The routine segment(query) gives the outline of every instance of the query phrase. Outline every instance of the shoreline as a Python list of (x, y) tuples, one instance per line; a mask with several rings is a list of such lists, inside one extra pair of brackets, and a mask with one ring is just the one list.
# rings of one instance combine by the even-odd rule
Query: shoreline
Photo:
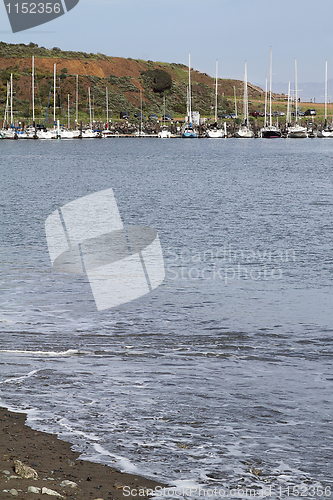
[[(0, 494), (1, 500), (16, 498), (22, 500), (27, 498), (37, 500), (52, 498), (68, 498), (78, 500), (115, 500), (145, 496), (138, 494), (154, 489), (159, 486), (164, 487), (162, 483), (129, 473), (123, 473), (109, 466), (80, 459), (80, 453), (72, 451), (72, 444), (58, 439), (57, 435), (33, 430), (25, 424), (27, 414), (12, 412), (4, 407), (0, 407)], [(25, 465), (35, 470), (38, 474), (38, 479), (24, 479), (15, 470), (14, 461), (19, 460)], [(28, 492), (29, 486), (39, 489), (46, 488), (58, 492), (59, 496), (47, 494)], [(78, 486), (64, 485), (64, 481), (74, 482)], [(137, 494), (132, 495), (129, 490), (134, 490)]]

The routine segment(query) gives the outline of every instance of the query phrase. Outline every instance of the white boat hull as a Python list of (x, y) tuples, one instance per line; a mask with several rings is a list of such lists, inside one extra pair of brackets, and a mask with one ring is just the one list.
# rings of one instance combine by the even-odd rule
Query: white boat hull
[(86, 130), (82, 130), (82, 138), (85, 139), (97, 138), (98, 137), (98, 133), (93, 131), (92, 129), (88, 129)]
[(333, 131), (329, 130), (322, 130), (318, 132), (317, 137), (325, 138), (329, 137), (332, 138), (333, 136)]
[(207, 131), (206, 136), (208, 138), (224, 138), (224, 131), (221, 129), (211, 129)]
[(56, 137), (56, 135), (55, 131), (51, 130), (53, 131), (47, 130), (48, 131), (43, 130), (39, 130), (38, 132), (37, 130), (37, 135), (38, 139), (47, 140), (48, 140), (52, 139)]
[(167, 138), (171, 138), (171, 132), (168, 130), (160, 130), (158, 133), (158, 138), (162, 138), (163, 139)]
[(16, 130), (10, 129), (6, 130), (6, 129), (2, 131), (6, 139), (17, 139), (17, 135), (15, 131)]
[(235, 134), (235, 137), (240, 138), (253, 138), (254, 136), (254, 134), (252, 130), (250, 130), (247, 126), (243, 126), (245, 127), (241, 127)]
[(307, 133), (307, 129), (298, 125), (289, 128), (287, 136), (289, 138), (307, 138), (308, 134)]

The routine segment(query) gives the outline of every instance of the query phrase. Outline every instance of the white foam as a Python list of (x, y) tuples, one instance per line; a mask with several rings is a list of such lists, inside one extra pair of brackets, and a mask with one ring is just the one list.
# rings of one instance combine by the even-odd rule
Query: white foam
[(82, 431), (76, 429), (67, 419), (63, 418), (57, 422), (57, 424), (65, 428), (70, 434), (70, 435), (81, 436), (87, 439), (90, 439), (94, 441), (98, 441), (100, 438), (94, 434), (93, 433), (89, 433), (89, 434)]
[(10, 383), (19, 383), (26, 379), (31, 377), (40, 371), (41, 370), (34, 370), (30, 372), (29, 373), (19, 377), (15, 377), (7, 379), (0, 383), (3, 383), (1, 384)]
[(138, 473), (138, 468), (128, 459), (124, 457), (111, 453), (100, 445), (96, 443), (93, 446), (98, 455), (108, 456), (114, 458), (117, 462), (122, 472), (126, 472), (139, 474)]
[(73, 356), (77, 355), (90, 354), (89, 352), (85, 351), (80, 351), (76, 349), (69, 349), (65, 351), (43, 351), (23, 350), (19, 350), (1, 349), (0, 353), (4, 353), (24, 355), (34, 356), (57, 357), (64, 357)]

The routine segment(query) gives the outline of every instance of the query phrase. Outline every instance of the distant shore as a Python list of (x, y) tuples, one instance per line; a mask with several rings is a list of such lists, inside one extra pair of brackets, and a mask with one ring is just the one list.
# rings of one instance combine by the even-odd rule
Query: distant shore
[[(126, 473), (122, 473), (108, 466), (79, 459), (80, 454), (72, 451), (71, 444), (60, 440), (53, 434), (33, 430), (25, 424), (26, 415), (22, 413), (13, 413), (0, 406), (0, 457), (1, 461), (0, 474), (0, 496), (1, 500), (17, 498), (21, 500), (26, 498), (40, 500), (47, 498), (69, 498), (77, 500), (103, 500), (133, 498), (129, 491), (134, 490), (139, 497), (139, 490), (143, 491), (164, 485), (142, 477)], [(38, 474), (38, 479), (26, 479), (20, 478), (14, 469), (14, 460), (19, 460), (25, 465), (35, 470)], [(47, 488), (59, 493), (59, 497), (38, 493), (27, 492), (30, 486), (38, 489)], [(76, 485), (64, 485), (64, 481), (70, 481)]]

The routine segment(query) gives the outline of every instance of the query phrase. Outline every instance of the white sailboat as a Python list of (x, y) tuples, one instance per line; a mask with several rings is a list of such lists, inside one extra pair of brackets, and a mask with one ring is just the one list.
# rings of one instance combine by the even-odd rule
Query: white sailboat
[[(6, 119), (6, 124), (7, 128), (2, 130), (2, 132), (6, 139), (17, 139), (17, 131), (13, 123), (13, 76), (12, 73), (10, 79), (10, 83), (11, 84), (7, 83), (7, 102), (5, 115)], [(9, 109), (9, 105), (8, 100), (10, 103), (10, 128), (8, 128)]]
[(265, 121), (264, 126), (261, 130), (261, 138), (277, 138), (281, 137), (281, 130), (276, 126), (272, 125), (272, 48), (270, 48), (270, 78), (269, 101), (269, 125), (267, 125), (266, 117), (267, 107), (267, 77), (266, 80), (266, 84), (265, 107)]
[(190, 62), (190, 53), (189, 56), (189, 77), (188, 98), (188, 107), (187, 120), (187, 124), (184, 128), (182, 133), (182, 137), (185, 138), (196, 138), (199, 136), (198, 135), (197, 131), (193, 128), (192, 123), (192, 113), (191, 92), (191, 83)]
[[(165, 124), (163, 119), (163, 123), (161, 128), (158, 133), (158, 138), (171, 138), (171, 133), (168, 127)], [(164, 111), (163, 117), (165, 117), (165, 95), (163, 101), (163, 105)]]
[(295, 121), (294, 125), (288, 127), (287, 132), (287, 137), (290, 138), (307, 138), (307, 128), (302, 126), (298, 124), (298, 103), (297, 82), (297, 62), (295, 58)]
[[(42, 129), (37, 131), (37, 135), (39, 139), (46, 140), (55, 139), (60, 138), (60, 135), (59, 126), (57, 130), (56, 125), (56, 64), (54, 63), (53, 85), (54, 88), (53, 91), (54, 104), (53, 109), (53, 128), (52, 130)], [(50, 91), (51, 93), (51, 88)]]
[(90, 139), (93, 138), (97, 138), (97, 133), (93, 130), (92, 125), (92, 116), (91, 101), (91, 97), (90, 86), (88, 89), (88, 95), (89, 109), (89, 113), (90, 119), (89, 128), (87, 129), (82, 130), (82, 138)]
[(206, 137), (211, 138), (223, 138), (224, 136), (224, 132), (222, 128), (218, 128), (218, 124), (217, 121), (218, 119), (217, 114), (217, 110), (218, 90), (218, 61), (216, 61), (216, 72), (215, 93), (215, 118), (214, 122), (213, 127), (207, 130)]
[(240, 127), (235, 133), (235, 137), (240, 138), (252, 138), (255, 136), (254, 135), (253, 131), (249, 128), (248, 123), (248, 115), (249, 117), (248, 108), (248, 101), (247, 78), (247, 64), (245, 61), (244, 83), (244, 87), (243, 110), (243, 119), (244, 119), (243, 123)]
[(325, 117), (324, 128), (317, 133), (317, 137), (325, 138), (328, 137), (333, 137), (333, 131), (331, 126), (328, 126), (327, 121), (327, 86), (328, 82), (327, 67), (327, 61), (326, 59), (325, 76)]

